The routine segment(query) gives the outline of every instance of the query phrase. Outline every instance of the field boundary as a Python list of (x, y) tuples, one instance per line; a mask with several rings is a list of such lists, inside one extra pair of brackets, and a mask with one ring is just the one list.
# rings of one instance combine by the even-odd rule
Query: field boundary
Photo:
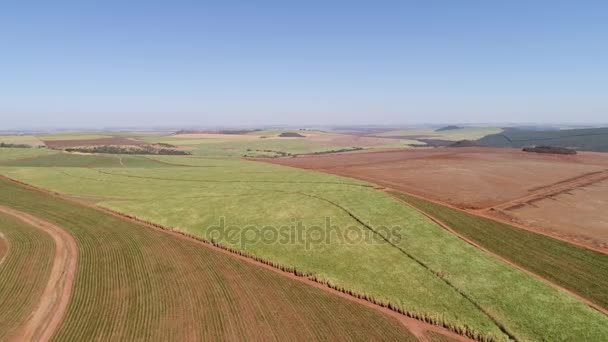
[[(396, 192), (401, 193), (439, 205), (490, 220), (512, 226), (516, 228), (524, 230), (534, 234), (557, 240), (585, 249), (590, 250), (604, 254), (608, 254), (608, 250), (584, 244), (564, 238), (548, 233), (536, 230), (517, 223), (502, 219), (486, 213), (486, 209), (464, 209), (449, 203), (413, 193), (395, 189), (384, 185), (375, 183), (378, 186), (374, 189), (386, 192)], [(386, 182), (386, 184), (390, 184), (392, 182)], [(334, 173), (328, 172), (328, 173), (332, 174)]]
[[(402, 193), (407, 195), (411, 194), (400, 191), (391, 191), (390, 193), (392, 197), (412, 208), (426, 217), (447, 231), (453, 234), (460, 239), (474, 247), (499, 260), (527, 274), (532, 276), (541, 281), (573, 297), (605, 315), (608, 316), (608, 310), (573, 292), (564, 288), (537, 274), (489, 250), (459, 233), (440, 220), (411, 204), (393, 195), (392, 193)], [(411, 195), (413, 197), (423, 198), (417, 196)]]
[(468, 295), (454, 285), (448, 280), (443, 277), (439, 276), (437, 272), (433, 271), (428, 265), (411, 254), (401, 247), (392, 242), (387, 238), (375, 230), (347, 209), (332, 201), (322, 197), (298, 192), (299, 194), (324, 201), (342, 210), (343, 211), (358, 223), (376, 235), (380, 236), (385, 242), (428, 271), (438, 278), (469, 302), (489, 319), (506, 335), (513, 340), (517, 340), (517, 338), (510, 332), (506, 329), (506, 327), (495, 318), (486, 310)]
[(237, 249), (225, 246), (217, 242), (204, 239), (172, 228), (159, 225), (136, 217), (84, 202), (54, 191), (42, 188), (1, 175), (0, 179), (55, 197), (123, 219), (180, 238), (192, 241), (200, 245), (256, 265), (290, 278), (307, 284), (337, 296), (366, 306), (379, 312), (390, 316), (396, 319), (418, 338), (422, 341), (428, 341), (425, 331), (435, 332), (459, 341), (493, 341), (470, 330), (444, 322), (438, 322), (425, 316), (407, 311), (386, 301), (376, 299), (366, 294), (362, 294), (333, 284), (318, 278), (312, 273), (300, 271), (293, 267), (280, 264)]
[(519, 206), (529, 204), (555, 196), (574, 189), (588, 186), (608, 179), (608, 170), (594, 172), (585, 174), (548, 185), (529, 190), (531, 194), (478, 210), (483, 212), (487, 212), (491, 210), (509, 210)]
[(0, 206), (0, 211), (40, 230), (49, 235), (55, 243), (55, 255), (47, 284), (42, 293), (39, 302), (21, 326), (17, 329), (16, 340), (39, 341), (50, 341), (63, 320), (69, 304), (74, 283), (77, 266), (78, 249), (75, 239), (65, 230), (55, 225), (34, 216), (9, 207)]

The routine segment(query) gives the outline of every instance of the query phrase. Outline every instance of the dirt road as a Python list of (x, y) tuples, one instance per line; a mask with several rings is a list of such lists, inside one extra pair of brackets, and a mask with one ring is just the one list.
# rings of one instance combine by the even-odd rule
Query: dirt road
[(0, 206), (0, 212), (10, 215), (22, 221), (43, 231), (51, 236), (55, 244), (55, 254), (48, 282), (40, 298), (40, 302), (19, 329), (15, 337), (14, 341), (48, 341), (52, 338), (66, 311), (69, 302), (77, 265), (77, 246), (73, 237), (63, 229), (33, 216), (8, 207)]

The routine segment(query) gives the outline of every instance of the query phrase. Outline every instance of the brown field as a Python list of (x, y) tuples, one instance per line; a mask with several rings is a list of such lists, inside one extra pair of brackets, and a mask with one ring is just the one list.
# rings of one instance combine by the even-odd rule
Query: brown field
[(576, 155), (558, 155), (532, 154), (513, 149), (479, 148), (418, 148), (414, 149), (351, 153), (270, 160), (274, 163), (327, 172), (364, 180), (389, 188), (409, 193), (465, 209), (483, 210), (483, 214), (502, 219), (511, 220), (531, 228), (582, 243), (588, 246), (605, 246), (608, 230), (608, 215), (605, 211), (608, 187), (601, 181), (608, 178), (608, 153), (581, 152)]
[(113, 137), (111, 138), (88, 139), (72, 140), (43, 140), (44, 144), (48, 147), (53, 148), (61, 148), (72, 147), (91, 146), (116, 145), (134, 145), (134, 146), (146, 144), (146, 142), (130, 138), (120, 137)]
[(504, 216), (520, 224), (587, 245), (608, 250), (608, 215), (605, 210), (608, 206), (608, 180), (603, 180), (586, 186), (576, 187), (564, 192), (533, 201), (524, 205), (519, 205), (500, 211)]
[[(179, 341), (202, 340), (388, 340), (412, 341), (432, 339), (428, 333), (433, 332), (459, 340), (468, 340), (445, 330), (407, 317), (388, 309), (334, 290), (304, 277), (300, 277), (254, 260), (175, 233), (163, 230), (53, 194), (28, 188), (0, 178), (0, 191), (10, 195), (0, 199), (6, 211), (31, 224), (60, 228), (74, 237), (78, 250), (77, 270), (66, 314), (52, 337), (57, 340), (169, 340)], [(20, 289), (10, 277), (0, 279), (0, 283)], [(53, 260), (43, 253), (45, 260)], [(0, 310), (0, 324), (3, 314)]]

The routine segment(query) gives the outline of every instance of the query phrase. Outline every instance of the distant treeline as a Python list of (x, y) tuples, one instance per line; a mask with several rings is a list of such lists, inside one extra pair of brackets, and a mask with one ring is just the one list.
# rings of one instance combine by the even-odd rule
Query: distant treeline
[(319, 155), (336, 153), (347, 152), (362, 150), (365, 148), (359, 147), (353, 147), (351, 148), (347, 148), (334, 150), (330, 150), (314, 152), (309, 153), (297, 154), (300, 155)]
[(0, 142), (0, 148), (32, 148), (32, 146), (31, 145), (23, 144), (16, 144)]
[(522, 149), (523, 151), (528, 152), (542, 153), (553, 154), (562, 154), (573, 155), (578, 153), (575, 150), (567, 148), (558, 147), (550, 146), (537, 146), (533, 147), (527, 147)]
[(531, 146), (547, 146), (567, 148), (578, 150), (587, 151), (608, 152), (608, 127), (602, 128), (573, 129), (555, 130), (546, 130), (542, 131), (526, 129), (510, 128), (505, 129), (503, 132), (486, 136), (476, 141), (477, 145), (496, 147), (506, 147), (521, 148)]
[(93, 153), (116, 154), (150, 155), (190, 155), (191, 153), (184, 151), (174, 149), (164, 148), (159, 148), (149, 145), (145, 145), (141, 146), (133, 147), (111, 146), (100, 146), (88, 147), (68, 148), (64, 150), (68, 152)]

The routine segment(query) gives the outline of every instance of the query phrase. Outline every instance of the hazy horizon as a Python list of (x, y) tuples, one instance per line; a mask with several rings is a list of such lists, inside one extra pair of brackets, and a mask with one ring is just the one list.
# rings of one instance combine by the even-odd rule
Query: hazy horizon
[(139, 2), (106, 1), (101, 4), (72, 3), (60, 7), (56, 2), (36, 4), (16, 3), (5, 6), (0, 14), (0, 40), (4, 43), (0, 62), (0, 116), (4, 120), (0, 130), (19, 129), (121, 127), (221, 127), (365, 125), (468, 124), (605, 124), (608, 111), (606, 96), (608, 73), (608, 3), (599, 1), (565, 2), (544, 1), (480, 2), (465, 3), (382, 1), (378, 2), (312, 1), (301, 3), (270, 1), (259, 3), (224, 2), (216, 4), (175, 1), (161, 5)]

